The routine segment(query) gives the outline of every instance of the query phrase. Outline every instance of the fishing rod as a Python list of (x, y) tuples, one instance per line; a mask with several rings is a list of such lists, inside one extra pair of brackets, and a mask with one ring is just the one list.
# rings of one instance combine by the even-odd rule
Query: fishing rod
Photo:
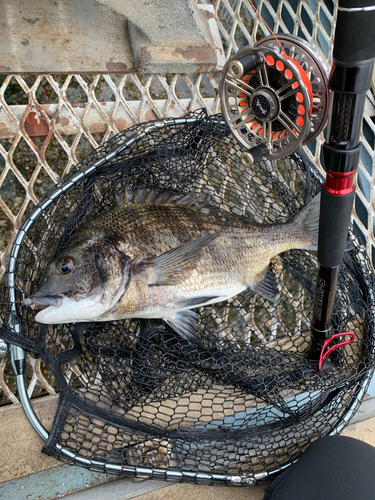
[(355, 180), (361, 149), (360, 136), (366, 93), (370, 89), (375, 53), (375, 7), (372, 0), (339, 0), (333, 52), (334, 61), (328, 81), (324, 62), (307, 42), (289, 34), (272, 35), (261, 40), (253, 46), (240, 49), (237, 54), (227, 61), (220, 84), (220, 94), (223, 114), (235, 138), (246, 148), (241, 157), (241, 162), (248, 167), (263, 157), (273, 160), (284, 158), (312, 140), (322, 131), (328, 120), (326, 139), (323, 149), (324, 168), (326, 172), (326, 179), (322, 187), (318, 250), (318, 270), (313, 315), (311, 323), (311, 343), (304, 357), (318, 362), (319, 372), (325, 360), (337, 349), (354, 341), (353, 332), (332, 333), (332, 318), (338, 273), (345, 249), (355, 193)]
[[(348, 229), (355, 196), (355, 179), (361, 152), (360, 136), (366, 95), (371, 86), (375, 52), (375, 6), (372, 0), (339, 0), (333, 52), (333, 64), (329, 80), (330, 102), (326, 141), (323, 146), (323, 156), (326, 179), (322, 187), (318, 248), (318, 269), (313, 316), (311, 326), (311, 342), (305, 357), (319, 361), (320, 370), (324, 361), (333, 351), (353, 341), (355, 336), (353, 332), (332, 334), (332, 317), (339, 267), (342, 261), (347, 241)], [(345, 341), (342, 337), (351, 337)]]

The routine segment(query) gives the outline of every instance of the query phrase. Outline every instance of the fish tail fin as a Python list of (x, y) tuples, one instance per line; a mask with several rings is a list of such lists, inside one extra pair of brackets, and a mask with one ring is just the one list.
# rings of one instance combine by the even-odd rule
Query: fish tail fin
[(293, 224), (298, 224), (300, 227), (303, 235), (303, 239), (308, 241), (311, 243), (303, 246), (304, 249), (313, 250), (317, 250), (318, 240), (319, 226), (320, 204), (320, 192), (309, 204), (305, 206), (297, 216), (293, 219)]

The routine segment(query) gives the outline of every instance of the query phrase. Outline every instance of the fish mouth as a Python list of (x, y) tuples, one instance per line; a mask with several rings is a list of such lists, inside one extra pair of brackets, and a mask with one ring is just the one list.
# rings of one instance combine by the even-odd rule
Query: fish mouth
[(57, 307), (53, 305), (49, 305), (38, 312), (35, 317), (36, 322), (46, 324), (55, 324), (70, 323), (95, 321), (97, 317), (103, 313), (100, 302), (101, 294), (98, 295), (84, 298), (85, 299), (76, 300), (66, 296), (62, 296), (62, 303)]
[(61, 295), (53, 296), (35, 296), (35, 295), (25, 299), (23, 303), (26, 306), (33, 306), (33, 305), (38, 307), (38, 309), (50, 306), (56, 307), (57, 308), (61, 306), (63, 302), (63, 298)]

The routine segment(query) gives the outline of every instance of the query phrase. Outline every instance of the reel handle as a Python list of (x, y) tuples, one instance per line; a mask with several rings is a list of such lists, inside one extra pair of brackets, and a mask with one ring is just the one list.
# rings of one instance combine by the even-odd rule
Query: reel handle
[(242, 153), (240, 159), (242, 164), (246, 167), (250, 167), (264, 156), (266, 156), (268, 152), (268, 150), (267, 146), (263, 145), (261, 145), (253, 148), (247, 151)]
[(231, 60), (228, 69), (228, 74), (234, 78), (240, 79), (252, 71), (263, 62), (263, 57), (259, 52), (254, 54), (246, 54), (241, 57)]

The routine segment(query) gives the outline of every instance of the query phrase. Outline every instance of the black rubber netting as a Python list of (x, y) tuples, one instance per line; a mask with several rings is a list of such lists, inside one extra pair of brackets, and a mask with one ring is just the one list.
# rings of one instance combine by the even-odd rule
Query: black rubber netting
[(251, 292), (245, 292), (225, 302), (199, 309), (199, 343), (188, 343), (160, 320), (149, 321), (136, 319), (103, 323), (84, 323), (47, 326), (34, 322), (35, 312), (22, 304), (37, 288), (47, 265), (85, 221), (116, 206), (118, 196), (129, 186), (134, 190), (153, 187), (184, 193), (197, 193), (209, 203), (238, 214), (245, 214), (262, 223), (284, 222), (292, 217), (320, 191), (320, 173), (301, 152), (275, 162), (260, 161), (248, 170), (240, 162), (241, 148), (232, 137), (221, 116), (208, 116), (203, 110), (179, 119), (171, 119), (138, 125), (115, 136), (83, 160), (50, 194), (23, 225), (13, 246), (0, 295), (3, 327), (0, 334), (3, 339), (40, 355), (55, 378), (60, 395), (59, 405), (53, 425), (43, 451), (61, 458), (66, 457), (59, 447), (70, 450), (73, 463), (104, 471), (166, 478), (175, 470), (175, 478), (214, 481), (221, 475), (229, 482), (250, 483), (276, 473), (296, 459), (309, 443), (321, 436), (340, 431), (358, 407), (372, 374), (374, 363), (373, 315), (374, 310), (373, 277), (363, 246), (351, 230), (353, 249), (346, 252), (339, 276), (333, 319), (334, 333), (355, 331), (356, 341), (332, 355), (330, 367), (318, 374), (316, 363), (305, 360), (304, 355), (309, 343), (317, 264), (315, 253), (301, 250), (288, 251), (272, 261), (278, 285), (278, 302), (274, 304)]

